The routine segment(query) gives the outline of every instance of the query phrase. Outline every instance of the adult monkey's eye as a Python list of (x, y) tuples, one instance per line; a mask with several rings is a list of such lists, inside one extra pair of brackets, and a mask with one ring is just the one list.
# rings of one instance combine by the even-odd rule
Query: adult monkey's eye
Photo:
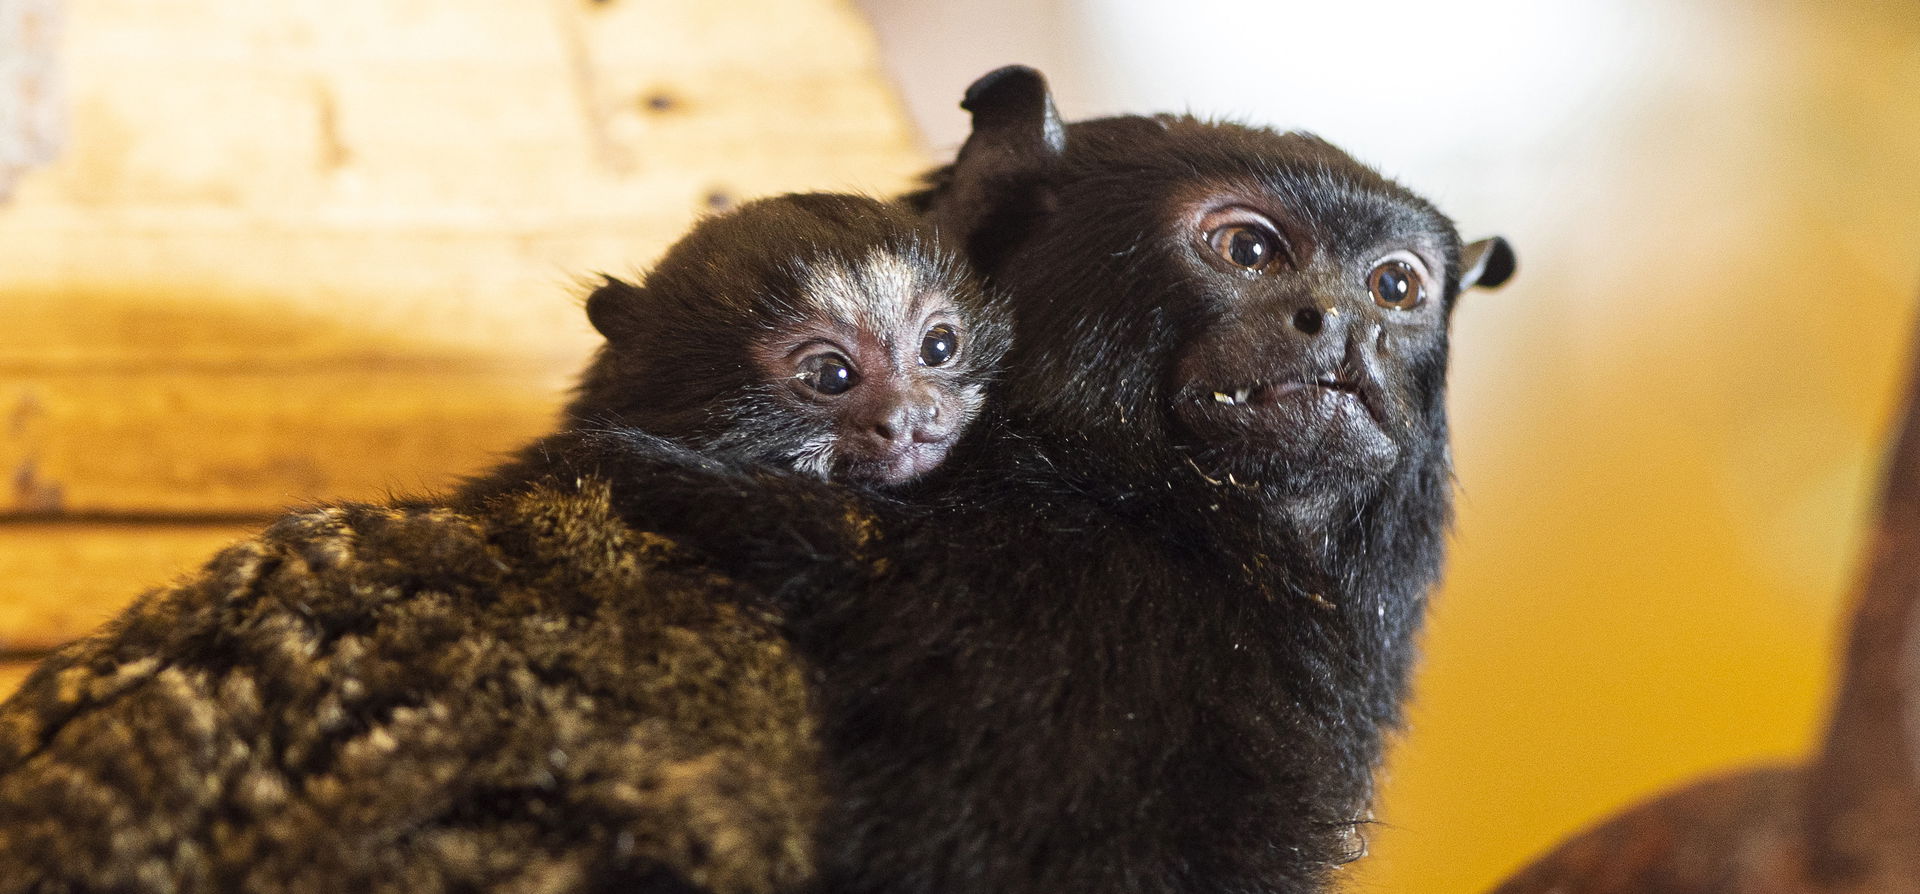
[(1279, 238), (1275, 233), (1258, 225), (1241, 223), (1221, 227), (1208, 234), (1208, 243), (1217, 255), (1231, 263), (1244, 268), (1257, 271), (1266, 268), (1280, 252)]
[(920, 349), (920, 359), (925, 366), (934, 367), (944, 365), (954, 357), (958, 349), (958, 334), (951, 325), (940, 324), (931, 328), (925, 333)]
[(796, 378), (818, 393), (830, 396), (843, 394), (855, 386), (861, 378), (846, 357), (837, 353), (827, 352), (806, 357), (797, 366)]
[(1397, 257), (1390, 257), (1375, 265), (1367, 277), (1368, 288), (1375, 303), (1384, 308), (1403, 310), (1410, 310), (1420, 305), (1425, 299), (1424, 280), (1418, 268), (1408, 261)]

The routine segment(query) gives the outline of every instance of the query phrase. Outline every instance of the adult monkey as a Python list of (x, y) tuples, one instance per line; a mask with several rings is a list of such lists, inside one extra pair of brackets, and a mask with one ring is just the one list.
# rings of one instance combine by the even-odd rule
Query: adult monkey
[(1463, 246), (1452, 224), (1429, 204), (1316, 138), (1168, 116), (1115, 118), (1062, 125), (1039, 73), (1014, 66), (984, 76), (966, 94), (975, 129), (954, 163), (911, 200), (950, 234), (962, 234), (988, 281), (1014, 296), (1016, 341), (984, 440), (956, 455), (939, 486), (949, 510), (923, 531), (883, 548), (891, 570), (876, 591), (810, 606), (792, 621), (797, 648), (813, 662), (834, 799), (822, 839), (827, 889), (837, 891), (1313, 891), (1353, 850), (1385, 732), (1396, 725), (1427, 593), (1439, 571), (1451, 478), (1444, 404), (1448, 319), (1461, 290), (1502, 284), (1514, 270), (1513, 252), (1498, 238)]

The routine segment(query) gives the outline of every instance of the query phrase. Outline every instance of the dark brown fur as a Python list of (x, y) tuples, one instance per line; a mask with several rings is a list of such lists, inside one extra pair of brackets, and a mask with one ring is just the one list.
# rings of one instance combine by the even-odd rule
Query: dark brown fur
[(526, 492), (465, 514), (424, 506), (347, 505), (299, 512), (221, 553), (198, 574), (150, 595), (106, 627), (47, 660), (0, 712), (0, 892), (225, 891), (241, 892), (666, 891), (764, 892), (789, 889), (813, 873), (812, 830), (819, 807), (814, 728), (801, 666), (773, 626), (734, 585), (664, 540), (632, 532), (609, 514), (605, 486), (588, 481), (577, 489)]

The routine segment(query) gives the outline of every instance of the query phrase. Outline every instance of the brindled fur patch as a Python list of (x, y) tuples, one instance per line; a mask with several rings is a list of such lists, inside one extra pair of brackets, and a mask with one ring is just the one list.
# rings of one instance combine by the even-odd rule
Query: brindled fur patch
[(813, 874), (810, 836), (820, 804), (815, 736), (800, 666), (766, 616), (669, 541), (633, 533), (610, 515), (605, 488), (591, 481), (567, 493), (547, 489), (498, 499), (468, 515), (434, 507), (345, 505), (297, 513), (221, 553), (197, 574), (151, 594), (109, 626), (53, 655), (0, 710), (0, 891), (438, 891), (705, 890), (746, 894), (788, 888)]

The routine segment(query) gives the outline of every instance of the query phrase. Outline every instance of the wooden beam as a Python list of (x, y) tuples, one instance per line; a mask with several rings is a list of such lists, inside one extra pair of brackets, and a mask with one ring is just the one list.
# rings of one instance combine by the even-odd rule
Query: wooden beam
[(0, 524), (0, 655), (41, 653), (84, 634), (111, 617), (140, 594), (200, 566), (224, 545), (242, 537), (258, 527), (229, 523), (199, 524), (88, 523)]
[(146, 371), (138, 374), (0, 375), (0, 405), (11, 415), (0, 443), (0, 467), (11, 481), (0, 510), (18, 513), (192, 513), (274, 515), (289, 505), (324, 499), (383, 499), (392, 494), (418, 494), (446, 487), (459, 475), (483, 469), (517, 446), (554, 427), (564, 377), (505, 369), (402, 368), (365, 364), (287, 373)]

